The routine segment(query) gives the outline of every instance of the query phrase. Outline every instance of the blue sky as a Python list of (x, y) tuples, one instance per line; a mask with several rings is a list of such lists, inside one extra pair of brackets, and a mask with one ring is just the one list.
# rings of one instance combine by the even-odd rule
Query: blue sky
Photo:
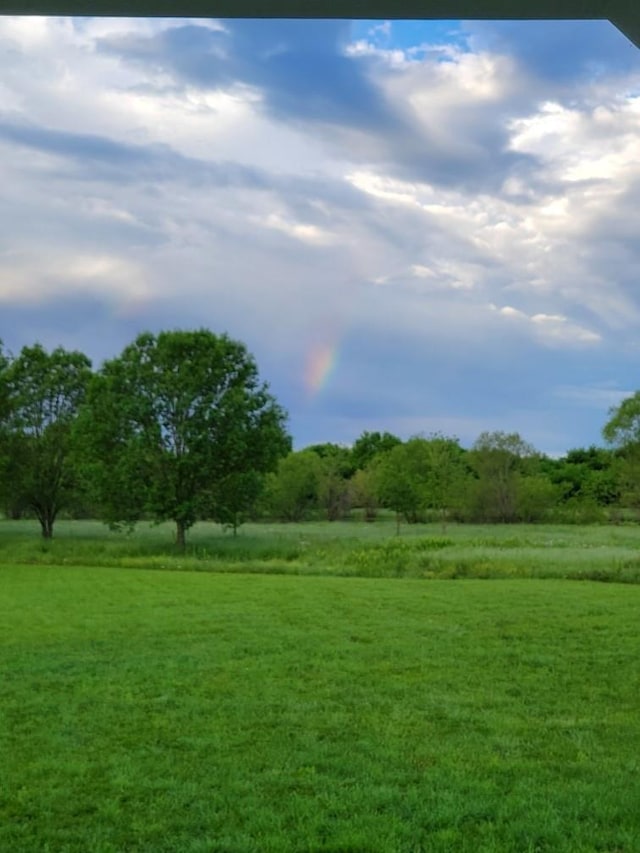
[(4, 18), (0, 18), (0, 336), (13, 352), (34, 341), (84, 350), (96, 364), (117, 354), (139, 331), (206, 326), (246, 342), (273, 391), (288, 410), (296, 447), (323, 440), (350, 443), (365, 430), (389, 430), (403, 437), (440, 430), (470, 445), (482, 430), (518, 431), (539, 449), (553, 455), (598, 441), (609, 408), (640, 387), (640, 53), (607, 22), (347, 22)]

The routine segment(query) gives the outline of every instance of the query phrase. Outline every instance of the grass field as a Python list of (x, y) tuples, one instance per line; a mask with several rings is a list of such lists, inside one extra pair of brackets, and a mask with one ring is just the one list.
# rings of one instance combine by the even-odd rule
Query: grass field
[(230, 572), (369, 577), (400, 577), (428, 579), (534, 577), (541, 578), (563, 578), (640, 583), (640, 526), (450, 525), (444, 533), (438, 525), (407, 525), (397, 537), (393, 518), (372, 524), (357, 522), (322, 522), (282, 525), (253, 524), (242, 527), (237, 537), (213, 524), (201, 523), (189, 532), (187, 552), (181, 554), (172, 544), (174, 532), (171, 525), (140, 525), (132, 536), (111, 532), (99, 522), (58, 522), (54, 541), (44, 543), (34, 522), (0, 521), (0, 560), (18, 563)]
[[(330, 526), (246, 530), (235, 540), (204, 527), (194, 531), (191, 551), (182, 557), (166, 547), (169, 529), (142, 530), (130, 539), (107, 536), (90, 523), (59, 528), (59, 539), (47, 548), (22, 527), (0, 526), (0, 851), (23, 853), (120, 853), (294, 851), (370, 852), (525, 851), (636, 853), (640, 848), (640, 588), (634, 584), (575, 582), (559, 579), (437, 580), (329, 576), (349, 572), (347, 555), (374, 549), (378, 563), (389, 539), (376, 525)], [(632, 558), (639, 536), (635, 529), (452, 528), (445, 536), (435, 529), (402, 537), (411, 574), (418, 555), (472, 554), (484, 549), (488, 561), (506, 554), (518, 567), (551, 551), (569, 574)], [(135, 567), (137, 562), (162, 560), (166, 571)], [(424, 538), (453, 540), (453, 544), (419, 547)], [(280, 564), (302, 576), (277, 574)], [(85, 551), (93, 565), (75, 565)], [(242, 573), (243, 552), (254, 573)], [(185, 571), (190, 561), (207, 571)]]

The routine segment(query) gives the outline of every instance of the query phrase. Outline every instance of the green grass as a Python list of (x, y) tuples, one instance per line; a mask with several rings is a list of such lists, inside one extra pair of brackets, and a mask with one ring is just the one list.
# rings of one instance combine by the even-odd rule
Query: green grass
[(554, 851), (638, 851), (640, 847), (640, 663), (638, 635), (639, 588), (559, 581), (447, 582), (349, 578), (268, 576), (43, 566), (1, 565), (0, 576), (0, 851), (74, 853), (309, 851), (413, 851)]
[(0, 558), (16, 564), (67, 565), (225, 572), (372, 577), (401, 577), (427, 579), (482, 578), (561, 578), (640, 583), (640, 526), (509, 525), (495, 526), (450, 525), (444, 533), (437, 525), (407, 525), (397, 537), (393, 518), (374, 523), (346, 522), (279, 525), (253, 524), (242, 528), (237, 538), (213, 524), (199, 523), (190, 533), (187, 551), (181, 554), (172, 544), (173, 531), (170, 525), (140, 525), (132, 535), (111, 533), (98, 522), (58, 522), (55, 541), (46, 544), (39, 536), (36, 523), (0, 521)]

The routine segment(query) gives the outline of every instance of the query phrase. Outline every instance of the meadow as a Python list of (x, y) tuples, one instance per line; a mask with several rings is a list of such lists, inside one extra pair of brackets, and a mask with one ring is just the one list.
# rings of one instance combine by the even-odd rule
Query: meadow
[(94, 522), (61, 522), (52, 543), (41, 542), (32, 524), (0, 521), (0, 851), (61, 853), (319, 851), (338, 853), (462, 851), (606, 851), (640, 850), (640, 666), (638, 552), (640, 529), (629, 527), (410, 527), (397, 537), (391, 520), (378, 524), (337, 523), (243, 528), (236, 538), (208, 524), (195, 527), (184, 555), (172, 548), (170, 527), (140, 528), (131, 536), (110, 533)]
[(488, 578), (559, 578), (640, 583), (640, 525), (448, 525), (444, 530), (437, 524), (403, 525), (399, 536), (391, 513), (377, 522), (318, 522), (282, 524), (247, 524), (235, 535), (212, 523), (198, 523), (189, 533), (185, 552), (173, 546), (174, 529), (171, 524), (141, 524), (132, 534), (110, 532), (105, 525), (95, 521), (61, 521), (57, 523), (53, 541), (42, 541), (36, 521), (0, 521), (0, 561), (34, 565), (67, 565), (199, 571), (366, 577), (399, 577), (425, 579)]

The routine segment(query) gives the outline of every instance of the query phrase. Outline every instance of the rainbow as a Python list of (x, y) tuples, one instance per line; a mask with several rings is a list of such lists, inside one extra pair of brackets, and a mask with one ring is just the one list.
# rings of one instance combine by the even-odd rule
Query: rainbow
[(304, 375), (304, 384), (310, 396), (314, 396), (319, 393), (326, 384), (337, 363), (338, 349), (336, 344), (323, 343), (315, 346), (309, 351), (306, 360)]

